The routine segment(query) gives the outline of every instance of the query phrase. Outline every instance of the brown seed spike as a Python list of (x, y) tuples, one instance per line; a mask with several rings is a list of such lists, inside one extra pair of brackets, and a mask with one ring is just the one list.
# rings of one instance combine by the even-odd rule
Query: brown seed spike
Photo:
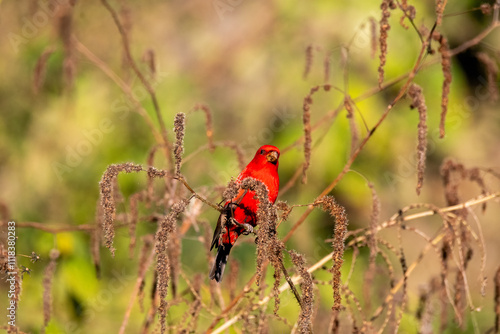
[(344, 106), (347, 112), (347, 117), (349, 121), (349, 124), (351, 132), (351, 155), (354, 153), (358, 145), (359, 137), (359, 132), (356, 123), (354, 115), (354, 111), (351, 98), (347, 95), (346, 94), (344, 101)]
[(56, 261), (59, 256), (59, 250), (53, 249), (50, 253), (50, 261), (46, 268), (44, 272), (43, 285), (44, 290), (43, 295), (43, 302), (44, 324), (44, 328), (47, 326), (50, 320), (52, 311), (52, 291), (53, 279), (56, 267)]
[(313, 281), (311, 275), (307, 270), (305, 266), (305, 260), (304, 256), (292, 250), (289, 253), (293, 263), (297, 268), (297, 270), (302, 279), (301, 283), (302, 297), (302, 305), (298, 321), (298, 329), (300, 333), (308, 333), (312, 332), (312, 320), (314, 303), (313, 296)]
[(103, 212), (104, 219), (102, 221), (106, 247), (110, 250), (113, 256), (115, 251), (113, 244), (114, 234), (115, 236), (114, 227), (114, 223), (116, 212), (116, 205), (114, 197), (114, 189), (113, 184), (114, 180), (120, 172), (129, 173), (143, 171), (142, 166), (129, 163), (124, 163), (122, 164), (115, 164), (108, 166), (101, 179), (100, 183), (101, 205)]
[(412, 102), (411, 106), (414, 108), (417, 108), (419, 114), (418, 133), (417, 158), (417, 184), (416, 191), (419, 196), (423, 183), (426, 161), (427, 139), (427, 108), (425, 103), (425, 99), (421, 89), (417, 84), (412, 83), (408, 90), (408, 95), (412, 98)]
[(445, 134), (445, 124), (448, 106), (448, 97), (452, 80), (451, 67), (451, 56), (447, 39), (438, 32), (434, 32), (432, 38), (437, 41), (441, 44), (438, 50), (441, 56), (441, 62), (442, 70), (444, 77), (443, 85), (442, 90), (441, 110), (440, 129), (440, 138), (444, 138)]
[(184, 151), (183, 143), (185, 131), (185, 113), (177, 113), (174, 122), (174, 131), (176, 136), (176, 140), (174, 146), (175, 170), (175, 175), (180, 177), (180, 170), (182, 162), (182, 155)]
[(155, 237), (156, 243), (155, 250), (157, 254), (157, 263), (156, 267), (157, 277), (156, 288), (160, 302), (159, 311), (160, 315), (161, 333), (165, 333), (166, 329), (166, 325), (167, 305), (166, 298), (168, 291), (169, 282), (171, 279), (171, 266), (176, 264), (172, 263), (168, 253), (168, 246), (176, 236), (177, 227), (176, 222), (177, 218), (185, 209), (187, 202), (182, 200), (173, 205), (169, 214), (164, 217), (159, 224)]
[(380, 52), (379, 58), (380, 60), (380, 64), (378, 69), (379, 75), (378, 83), (380, 88), (382, 84), (384, 79), (384, 67), (386, 62), (387, 50), (387, 44), (388, 32), (390, 29), (389, 19), (390, 15), (390, 10), (392, 2), (391, 0), (383, 0), (381, 6), (382, 13), (382, 17), (380, 21), (380, 34), (379, 38)]
[(307, 183), (307, 170), (310, 164), (312, 138), (311, 134), (310, 113), (310, 109), (309, 105), (313, 102), (309, 95), (304, 99), (303, 114), (304, 136), (304, 154), (305, 160), (303, 168), (302, 179), (302, 183)]
[(304, 71), (303, 78), (306, 79), (311, 70), (313, 59), (313, 49), (312, 45), (308, 45), (305, 51), (305, 67)]
[(340, 270), (343, 264), (344, 244), (348, 222), (347, 216), (344, 208), (336, 202), (334, 198), (330, 196), (326, 196), (316, 200), (315, 204), (320, 206), (322, 210), (329, 213), (335, 220), (334, 236), (332, 240), (332, 244), (333, 252), (332, 257), (333, 263), (332, 268), (333, 278), (332, 283), (334, 304), (331, 310), (339, 312), (341, 309), (341, 291), (340, 293), (341, 284), (340, 280), (341, 274)]
[(436, 13), (436, 24), (437, 26), (441, 25), (444, 11), (447, 3), (447, 0), (437, 0), (436, 3), (435, 9)]

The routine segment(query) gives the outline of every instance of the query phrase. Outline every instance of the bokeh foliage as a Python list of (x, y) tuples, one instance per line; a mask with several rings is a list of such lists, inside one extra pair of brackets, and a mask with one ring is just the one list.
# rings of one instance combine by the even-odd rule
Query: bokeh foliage
[[(354, 118), (361, 138), (365, 137), (404, 83), (402, 79), (378, 92), (379, 51), (372, 57), (370, 18), (380, 21), (380, 3), (372, 1), (293, 3), (282, 1), (135, 2), (122, 0), (111, 3), (127, 29), (132, 55), (141, 70), (153, 84), (170, 141), (174, 141), (173, 124), (175, 113), (186, 112), (183, 175), (195, 191), (216, 204), (221, 198), (214, 186), (222, 187), (241, 170), (235, 152), (227, 147), (208, 150), (205, 115), (193, 107), (201, 103), (211, 108), (214, 142), (237, 142), (247, 163), (259, 146), (270, 143), (282, 149), (279, 172), (283, 188), (303, 164), (303, 103), (312, 86), (325, 84), (325, 61), (329, 62), (328, 83), (339, 89), (320, 90), (312, 96), (310, 111), (313, 125), (344, 102), (346, 91), (356, 103)], [(5, 1), (0, 2), (1, 59), (0, 104), (0, 198), (6, 219), (22, 223), (37, 222), (50, 227), (96, 224), (100, 179), (109, 164), (128, 162), (145, 165), (151, 148), (157, 143), (146, 118), (160, 131), (152, 100), (126, 60), (117, 27), (100, 1), (75, 2), (68, 20), (63, 0), (21, 2)], [(452, 57), (452, 77), (445, 138), (438, 138), (443, 77), (436, 41), (413, 81), (423, 88), (427, 109), (428, 142), (426, 170), (421, 196), (417, 196), (416, 148), (418, 112), (410, 107), (410, 97), (398, 102), (331, 193), (346, 210), (351, 230), (368, 227), (372, 211), (372, 195), (366, 181), (373, 183), (381, 204), (380, 221), (384, 221), (412, 202), (431, 203), (437, 207), (447, 207), (440, 167), (447, 156), (470, 167), (493, 168), (498, 174), (500, 137), (499, 107), (487, 85), (491, 72), (477, 56), (479, 52), (487, 53), (498, 65), (500, 33), (494, 29), (471, 47)], [(43, 329), (43, 278), (52, 248), (60, 252), (53, 280), (53, 315), (46, 333), (117, 332), (137, 277), (139, 244), (132, 261), (128, 256), (129, 237), (126, 229), (116, 229), (114, 259), (105, 248), (101, 249), (101, 279), (97, 278), (90, 250), (91, 238), (84, 230), (51, 234), (37, 228), (18, 227), (17, 254), (39, 253), (43, 260), (33, 264), (20, 255), (17, 262), (32, 269), (31, 275), (24, 275), (17, 319), (21, 331), (35, 333)], [(352, 131), (344, 109), (335, 117), (320, 122), (312, 133), (311, 164), (306, 185), (297, 180), (279, 199), (291, 205), (313, 203), (322, 190), (340, 173), (351, 155)], [(476, 253), (468, 268), (471, 299), (481, 311), (469, 314), (460, 328), (450, 311), (448, 332), (470, 332), (475, 321), (482, 333), (492, 327), (496, 318), (493, 311), (494, 277), (500, 254), (497, 218), (500, 213), (496, 199), (482, 212), (480, 206), (473, 208), (481, 227), (487, 255), (484, 274), (488, 279), (485, 296), (481, 298), (480, 255)], [(489, 28), (494, 12), (482, 13), (478, 1), (449, 1), (439, 30), (453, 50)], [(418, 34), (406, 19), (407, 29), (399, 24), (401, 12), (395, 9), (389, 20), (387, 63), (384, 68), (386, 82), (412, 70), (422, 44)], [(285, 246), (304, 254), (309, 266), (329, 253), (335, 220), (319, 210), (312, 213)], [(408, 280), (406, 309), (400, 325), (401, 332), (419, 332), (419, 321), (415, 318), (420, 290), (440, 271), (440, 261), (435, 255), (426, 257)], [(206, 251), (201, 230), (191, 227), (180, 242), (182, 271), (191, 278), (203, 272), (203, 302), (210, 304)], [(230, 255), (240, 270), (235, 289), (240, 291), (255, 272), (255, 245), (249, 236)], [(125, 201), (117, 207), (118, 212), (129, 212), (129, 196), (147, 187), (145, 173), (117, 176)], [(333, 301), (331, 287), (318, 285), (316, 329), (327, 328)], [(369, 251), (361, 248), (349, 287), (356, 296), (363, 296), (364, 275), (369, 265)], [(120, 87), (80, 49), (84, 46), (127, 85), (148, 116), (144, 118)], [(435, 2), (415, 2), (415, 26), (431, 30), (436, 20)], [(279, 315), (294, 326), (299, 308), (289, 290), (283, 294)], [(427, 243), (406, 231), (403, 235), (407, 261), (412, 262)], [(277, 231), (282, 239), (306, 209), (296, 208)], [(482, 191), (469, 181), (460, 184), (461, 202), (477, 197)], [(191, 306), (181, 303), (170, 308), (166, 322), (174, 325)], [(372, 294), (372, 304), (380, 303), (387, 287), (384, 273), (376, 272), (373, 284), (380, 289), (382, 295)], [(141, 327), (145, 316), (135, 303), (127, 329), (132, 332)], [(438, 230), (439, 217), (418, 220), (418, 228), (431, 235)], [(219, 212), (205, 206), (199, 220), (214, 226)], [(206, 311), (199, 317), (196, 332), (206, 331), (214, 318)], [(271, 318), (269, 325), (271, 333), (291, 330), (284, 322)], [(136, 227), (138, 236), (154, 233), (157, 225), (143, 222)], [(347, 248), (341, 277), (347, 278), (354, 251)], [(157, 154), (153, 165), (161, 170), (171, 168), (165, 155)], [(498, 180), (487, 175), (486, 186), (493, 193), (498, 192)], [(330, 280), (331, 274), (321, 271), (313, 276), (319, 281)], [(44, 51), (50, 53), (38, 74), (36, 68)], [(152, 270), (146, 278), (146, 295), (152, 290)], [(395, 243), (398, 237), (390, 231), (383, 237)], [(222, 298), (229, 304), (229, 289), (222, 288)], [(150, 214), (149, 209), (139, 205), (140, 214)], [(4, 310), (8, 301), (2, 295), (0, 305)], [(158, 180), (156, 191), (164, 191), (164, 185)], [(267, 283), (272, 286), (272, 273), (269, 268)], [(178, 292), (188, 287), (180, 280)], [(150, 70), (153, 53), (155, 73)], [(232, 332), (245, 331), (238, 325)], [(272, 315), (272, 302), (266, 311)]]

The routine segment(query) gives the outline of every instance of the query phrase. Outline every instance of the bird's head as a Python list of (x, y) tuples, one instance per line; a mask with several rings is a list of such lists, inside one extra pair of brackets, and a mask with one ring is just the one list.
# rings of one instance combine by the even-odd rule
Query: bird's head
[(256, 162), (263, 165), (270, 164), (275, 165), (277, 169), (279, 163), (278, 161), (280, 154), (280, 152), (278, 148), (274, 146), (270, 145), (264, 145), (258, 149), (255, 155), (254, 160)]

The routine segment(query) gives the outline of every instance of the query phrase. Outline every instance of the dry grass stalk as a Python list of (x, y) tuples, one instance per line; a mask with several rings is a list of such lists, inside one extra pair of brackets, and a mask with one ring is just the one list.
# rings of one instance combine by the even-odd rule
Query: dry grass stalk
[(145, 281), (144, 277), (147, 270), (148, 263), (150, 264), (148, 257), (151, 252), (152, 248), (154, 244), (154, 239), (152, 235), (147, 235), (141, 238), (143, 245), (141, 248), (139, 258), (138, 278), (142, 277), (142, 280), (139, 285), (138, 298), (140, 308), (143, 313), (144, 311), (144, 295)]
[(103, 5), (109, 12), (121, 36), (124, 53), (128, 64), (132, 69), (148, 92), (151, 97), (154, 108), (161, 130), (161, 136), (163, 141), (162, 145), (166, 152), (166, 156), (171, 163), (171, 155), (167, 154), (168, 150), (171, 146), (171, 145), (168, 139), (166, 128), (160, 108), (153, 86), (151, 84), (145, 77), (139, 69), (131, 54), (130, 44), (126, 28), (113, 8), (108, 2), (107, 0), (100, 0)]
[(370, 55), (372, 59), (374, 59), (377, 51), (377, 23), (375, 18), (370, 16), (369, 20), (370, 34), (370, 51), (371, 51)]
[(441, 25), (444, 11), (447, 3), (447, 0), (436, 0), (436, 5), (435, 9), (436, 13), (436, 25), (439, 26)]
[(302, 280), (300, 284), (302, 292), (302, 305), (298, 321), (298, 328), (300, 333), (312, 333), (312, 321), (314, 302), (313, 283), (311, 275), (307, 270), (305, 266), (305, 260), (304, 256), (292, 250), (289, 253), (293, 263), (302, 278)]
[(408, 90), (408, 94), (412, 100), (411, 108), (416, 108), (419, 114), (418, 133), (417, 156), (417, 184), (416, 191), (419, 196), (423, 184), (426, 161), (427, 139), (427, 107), (425, 103), (425, 98), (422, 92), (421, 87), (416, 84), (412, 83)]
[(52, 290), (53, 280), (55, 272), (57, 262), (56, 261), (59, 256), (59, 251), (55, 249), (50, 251), (50, 261), (46, 268), (44, 272), (43, 285), (44, 292), (43, 293), (43, 305), (44, 323), (42, 332), (45, 332), (45, 328), (48, 324), (50, 320), (52, 312), (52, 303), (53, 305)]
[(121, 172), (129, 173), (143, 171), (142, 166), (129, 163), (125, 163), (121, 164), (115, 164), (108, 166), (102, 177), (100, 182), (101, 204), (103, 211), (104, 218), (102, 222), (103, 226), (105, 244), (114, 257), (115, 249), (113, 246), (113, 241), (115, 233), (114, 228), (114, 223), (116, 212), (116, 206), (113, 189), (114, 180), (118, 175)]
[(138, 220), (138, 203), (144, 199), (144, 192), (139, 192), (130, 196), (129, 203), (130, 212), (128, 221), (130, 242), (129, 245), (129, 258), (133, 258), (136, 242), (136, 228)]
[(171, 263), (168, 251), (168, 246), (176, 236), (177, 225), (176, 222), (177, 217), (184, 211), (187, 204), (186, 200), (181, 200), (173, 205), (169, 214), (168, 213), (159, 224), (158, 229), (155, 236), (156, 244), (155, 248), (157, 256), (156, 270), (157, 274), (156, 290), (160, 301), (160, 305), (158, 309), (160, 316), (161, 334), (165, 333), (167, 328), (166, 323), (167, 301), (166, 300), (171, 272), (171, 267), (179, 264)]
[(215, 145), (213, 141), (213, 131), (212, 116), (212, 112), (207, 104), (196, 104), (193, 109), (193, 111), (201, 110), (205, 115), (206, 119), (205, 125), (207, 138), (208, 140), (208, 146), (211, 153), (215, 150)]
[(303, 107), (303, 115), (304, 137), (304, 154), (305, 160), (303, 168), (302, 179), (302, 183), (307, 183), (307, 171), (310, 165), (312, 139), (311, 121), (310, 119), (311, 117), (310, 108), (313, 102), (312, 95), (319, 90), (320, 86), (314, 86), (310, 91), (308, 95), (304, 98)]
[(404, 22), (404, 18), (408, 18), (412, 23), (416, 16), (416, 10), (414, 6), (410, 5), (408, 5), (407, 0), (403, 0), (400, 4), (400, 8), (403, 12), (403, 14), (400, 19), (400, 24), (403, 28), (407, 29), (409, 28)]
[[(446, 159), (441, 166), (440, 171), (442, 178), (443, 184), (445, 188), (445, 198), (448, 206), (457, 205), (460, 201), (460, 197), (458, 193), (458, 188), (461, 181), (467, 177), (467, 170), (462, 164), (458, 163), (451, 159)], [(457, 210), (453, 212), (458, 216), (465, 218), (467, 214), (466, 208), (461, 210)]]
[(488, 90), (490, 101), (495, 102), (498, 100), (499, 96), (497, 81), (498, 74), (499, 70), (498, 66), (494, 59), (493, 59), (487, 54), (483, 52), (480, 52), (475, 55), (481, 61), (485, 67), (486, 71), (488, 87)]
[(72, 41), (73, 23), (73, 6), (69, 3), (59, 6), (59, 10), (57, 14), (57, 28), (59, 36), (63, 45), (64, 50), (63, 71), (64, 80), (66, 88), (73, 88), (74, 79), (76, 74), (76, 63), (74, 57), (74, 46)]
[(306, 79), (310, 72), (312, 66), (313, 58), (313, 47), (312, 45), (308, 45), (306, 48), (305, 53), (305, 67), (303, 75), (303, 78)]
[(34, 70), (33, 84), (34, 94), (38, 94), (45, 78), (47, 63), (50, 56), (54, 51), (54, 48), (50, 47), (47, 47), (42, 53), (38, 59)]
[(241, 189), (247, 190), (255, 192), (255, 197), (259, 202), (257, 213), (257, 223), (259, 227), (257, 234), (257, 282), (260, 282), (263, 275), (263, 270), (266, 260), (269, 260), (274, 269), (274, 280), (273, 293), (275, 300), (275, 304), (274, 313), (276, 314), (279, 308), (280, 299), (279, 296), (279, 286), (282, 270), (287, 275), (283, 265), (283, 255), (284, 245), (282, 241), (277, 238), (277, 213), (275, 207), (270, 203), (269, 198), (268, 189), (261, 181), (251, 178), (245, 178), (241, 183)]
[(89, 232), (91, 240), (90, 244), (92, 259), (94, 263), (94, 267), (96, 271), (96, 277), (99, 278), (101, 277), (100, 252), (100, 247), (103, 242), (102, 235), (103, 230), (102, 230), (104, 218), (104, 210), (99, 200), (96, 206), (96, 221), (93, 230)]
[(441, 111), (440, 128), (440, 138), (444, 138), (445, 134), (445, 123), (449, 101), (448, 98), (450, 92), (450, 88), (452, 80), (451, 65), (451, 55), (447, 39), (438, 32), (434, 32), (432, 36), (434, 40), (438, 41), (440, 44), (438, 51), (441, 56), (441, 65), (444, 78), (442, 89)]
[(351, 152), (350, 150), (351, 155), (354, 153), (358, 145), (359, 139), (359, 133), (354, 115), (354, 110), (352, 105), (352, 101), (350, 97), (351, 96), (346, 95), (344, 99), (344, 106), (347, 112), (347, 117), (349, 121), (349, 124), (351, 132)]
[(348, 222), (345, 210), (342, 206), (337, 203), (333, 197), (327, 196), (315, 200), (315, 205), (321, 205), (322, 210), (329, 213), (333, 217), (335, 218), (335, 226), (332, 244), (333, 251), (332, 256), (333, 266), (332, 264), (333, 281), (332, 285), (333, 289), (333, 293), (334, 303), (332, 307), (333, 311), (341, 311), (341, 295), (340, 291), (341, 285), (340, 279), (341, 275), (341, 269), (343, 261), (344, 247), (345, 236), (346, 236)]
[(221, 146), (225, 146), (235, 151), (238, 163), (239, 169), (242, 170), (244, 169), (246, 165), (245, 156), (243, 150), (239, 144), (235, 142), (231, 141), (224, 141)]
[(156, 71), (156, 58), (154, 50), (150, 48), (148, 48), (144, 53), (141, 60), (146, 63), (151, 74), (153, 79), (155, 79)]
[(174, 124), (174, 130), (176, 138), (174, 145), (174, 149), (175, 171), (174, 173), (176, 177), (180, 177), (180, 170), (182, 162), (182, 155), (184, 151), (183, 143), (185, 132), (185, 113), (177, 113), (175, 117)]
[(430, 334), (434, 333), (433, 328), (432, 322), (435, 311), (432, 302), (431, 295), (433, 291), (432, 288), (425, 287), (421, 289), (420, 294), (419, 301), (419, 305), (416, 312), (416, 318), (420, 321), (420, 325), (419, 329), (421, 334)]
[(386, 62), (387, 52), (387, 44), (388, 32), (391, 27), (389, 23), (389, 18), (391, 14), (389, 9), (394, 9), (394, 2), (391, 0), (382, 0), (381, 8), (382, 12), (382, 16), (379, 24), (380, 26), (380, 34), (379, 38), (380, 52), (379, 58), (380, 60), (380, 64), (378, 68), (379, 77), (378, 80), (380, 89), (384, 80), (384, 67)]
[(324, 68), (324, 83), (327, 84), (329, 83), (330, 79), (330, 74), (331, 68), (330, 70), (331, 64), (331, 59), (330, 54), (327, 53), (324, 58), (323, 64)]
[(376, 228), (378, 224), (380, 212), (380, 202), (374, 187), (370, 181), (368, 184), (372, 194), (372, 211), (370, 221), (370, 233), (367, 237), (367, 245), (370, 249), (369, 264), (368, 269), (365, 273), (365, 283), (363, 286), (363, 291), (365, 302), (365, 308), (370, 311), (371, 305), (370, 288), (372, 284), (375, 274), (376, 267), (375, 262), (378, 253), (379, 253), (377, 245)]

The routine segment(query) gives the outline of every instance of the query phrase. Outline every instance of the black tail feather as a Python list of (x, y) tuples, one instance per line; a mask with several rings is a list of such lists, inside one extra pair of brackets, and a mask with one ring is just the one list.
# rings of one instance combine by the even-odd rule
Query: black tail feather
[(232, 245), (228, 244), (224, 245), (220, 244), (222, 245), (218, 245), (218, 250), (215, 261), (209, 275), (210, 279), (214, 279), (218, 282), (220, 282), (222, 278), (224, 271)]

